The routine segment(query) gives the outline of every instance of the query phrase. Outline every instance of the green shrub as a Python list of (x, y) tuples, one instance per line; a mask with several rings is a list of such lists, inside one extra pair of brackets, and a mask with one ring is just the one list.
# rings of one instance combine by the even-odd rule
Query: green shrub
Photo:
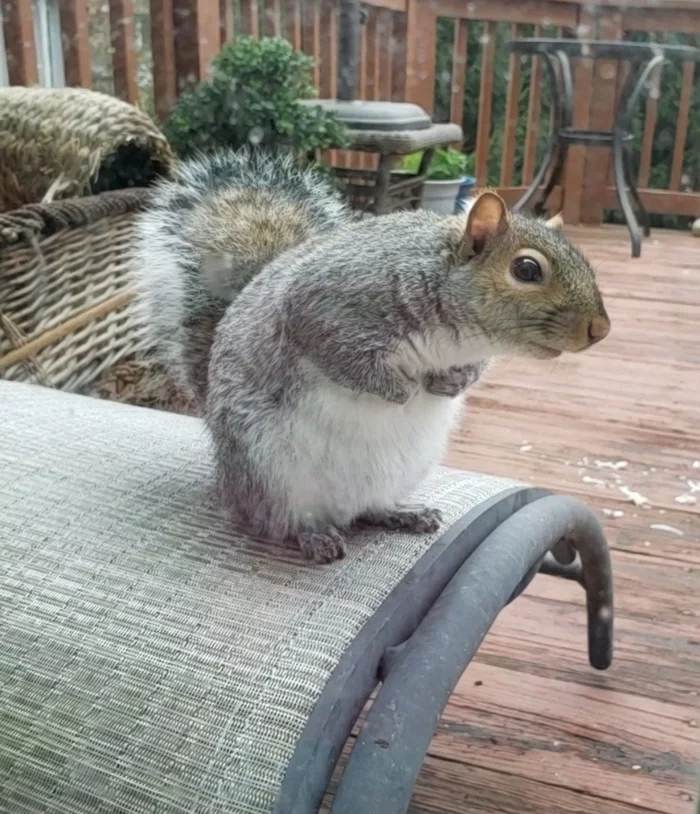
[(224, 46), (214, 59), (211, 76), (191, 91), (181, 95), (163, 129), (171, 145), (182, 158), (198, 151), (210, 151), (222, 147), (239, 148), (245, 145), (259, 145), (266, 148), (292, 150), (301, 154), (308, 154), (318, 149), (344, 146), (346, 142), (345, 130), (332, 113), (315, 106), (301, 105), (298, 100), (314, 98), (315, 93), (311, 80), (312, 58), (294, 51), (289, 41), (277, 38), (256, 39), (240, 37)]
[[(426, 180), (459, 180), (473, 172), (474, 162), (474, 155), (466, 155), (459, 151), (452, 148), (444, 148), (436, 150), (429, 164), (426, 176)], [(414, 173), (418, 171), (423, 152), (417, 152), (406, 156), (400, 162), (400, 169)]]

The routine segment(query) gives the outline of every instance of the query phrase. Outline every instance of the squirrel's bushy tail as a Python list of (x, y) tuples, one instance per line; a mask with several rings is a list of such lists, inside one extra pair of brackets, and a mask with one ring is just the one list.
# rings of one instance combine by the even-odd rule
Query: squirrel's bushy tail
[(317, 170), (301, 170), (290, 157), (272, 156), (259, 150), (225, 151), (181, 164), (175, 181), (163, 181), (156, 187), (148, 207), (137, 222), (134, 252), (134, 269), (138, 290), (138, 299), (152, 334), (153, 344), (166, 366), (193, 390), (200, 405), (204, 403), (207, 391), (209, 354), (216, 327), (229, 304), (253, 276), (278, 255), (315, 235), (350, 221), (350, 212)]

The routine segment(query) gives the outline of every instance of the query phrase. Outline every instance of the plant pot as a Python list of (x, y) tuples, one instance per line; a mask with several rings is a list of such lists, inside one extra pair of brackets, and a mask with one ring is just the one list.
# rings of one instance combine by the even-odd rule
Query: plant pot
[(443, 214), (454, 214), (458, 194), (464, 178), (453, 180), (425, 180), (423, 187), (421, 208)]

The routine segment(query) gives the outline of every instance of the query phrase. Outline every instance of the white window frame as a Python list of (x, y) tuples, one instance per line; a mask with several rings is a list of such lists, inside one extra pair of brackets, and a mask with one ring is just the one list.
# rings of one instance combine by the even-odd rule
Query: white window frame
[(33, 24), (35, 45), (37, 56), (39, 84), (45, 87), (65, 87), (65, 78), (63, 60), (59, 9), (57, 0), (32, 0)]
[[(48, 87), (64, 87), (65, 83), (59, 9), (57, 0), (32, 0), (32, 15), (34, 42), (37, 57), (38, 81), (41, 86)], [(0, 17), (0, 87), (9, 87), (9, 73), (7, 65), (7, 55), (1, 16)]]
[(2, 15), (2, 8), (0, 5), (0, 87), (5, 87), (9, 86), (9, 80), (4, 35), (4, 29)]

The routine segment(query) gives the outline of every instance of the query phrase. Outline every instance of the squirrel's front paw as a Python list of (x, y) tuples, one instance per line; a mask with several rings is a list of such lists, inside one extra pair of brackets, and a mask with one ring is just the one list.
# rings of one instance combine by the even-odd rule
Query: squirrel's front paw
[(400, 375), (391, 376), (390, 382), (384, 395), (385, 400), (402, 405), (407, 403), (419, 391), (419, 383), (415, 380), (409, 377)]
[(428, 507), (420, 507), (399, 506), (388, 509), (369, 512), (358, 518), (357, 523), (361, 525), (378, 526), (395, 530), (402, 530), (414, 533), (434, 533), (439, 529), (442, 523), (442, 514), (440, 510)]
[(345, 537), (334, 527), (330, 526), (322, 530), (299, 531), (293, 539), (300, 549), (303, 556), (307, 559), (320, 564), (327, 564), (346, 557)]
[(463, 367), (452, 367), (446, 371), (431, 371), (424, 375), (423, 383), (427, 392), (433, 395), (454, 398), (476, 382), (480, 378), (481, 365), (468, 365)]

